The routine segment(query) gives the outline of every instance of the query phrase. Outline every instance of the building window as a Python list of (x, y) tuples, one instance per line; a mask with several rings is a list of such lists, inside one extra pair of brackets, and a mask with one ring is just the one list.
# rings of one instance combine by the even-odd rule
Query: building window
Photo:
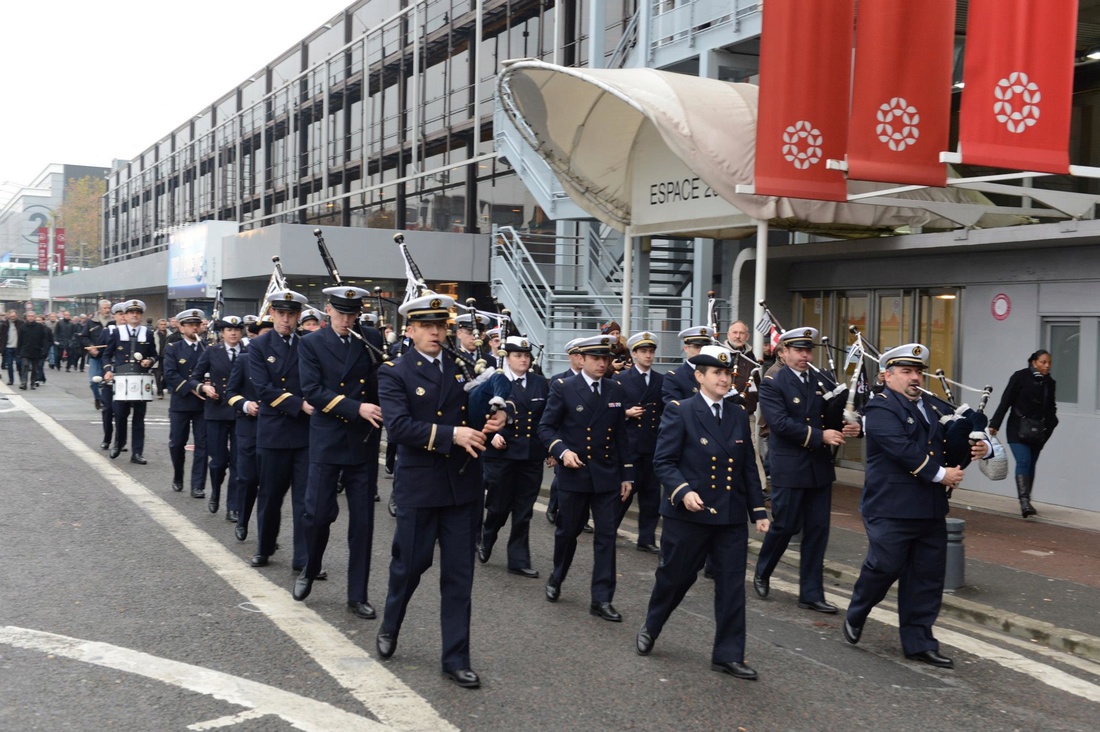
[(1044, 321), (1044, 340), (1046, 349), (1050, 351), (1052, 363), (1051, 375), (1056, 381), (1057, 402), (1061, 403), (1074, 404), (1078, 403), (1080, 363), (1081, 320), (1058, 319)]

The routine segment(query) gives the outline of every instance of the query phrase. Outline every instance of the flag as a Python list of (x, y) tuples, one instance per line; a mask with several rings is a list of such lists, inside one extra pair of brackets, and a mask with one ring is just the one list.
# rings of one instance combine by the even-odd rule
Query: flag
[(1069, 172), (1069, 148), (1078, 0), (970, 0), (968, 16), (963, 90), (959, 126), (959, 150), (964, 164), (1064, 174)]
[(826, 169), (826, 159), (843, 159), (846, 153), (854, 15), (854, 0), (767, 0), (763, 5), (760, 66), (760, 84), (756, 138), (754, 185), (757, 194), (821, 200), (847, 201), (847, 187), (843, 172)]
[(852, 102), (847, 151), (849, 179), (946, 187), (947, 176), (946, 165), (939, 162), (939, 156), (949, 145), (956, 0), (860, 0), (858, 8)]
[(871, 396), (865, 359), (861, 357), (858, 366), (857, 364), (858, 374), (853, 401), (853, 406), (856, 412), (862, 414), (865, 406)]
[(770, 329), (770, 338), (773, 349), (779, 346), (780, 338), (781, 334), (778, 327), (772, 325)]
[(763, 335), (767, 335), (773, 327), (773, 323), (767, 310), (765, 310), (759, 322), (756, 324), (755, 329)]

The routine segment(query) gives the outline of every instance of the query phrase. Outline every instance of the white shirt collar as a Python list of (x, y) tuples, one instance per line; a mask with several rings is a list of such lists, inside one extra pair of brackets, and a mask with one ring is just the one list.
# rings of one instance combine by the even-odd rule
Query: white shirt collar
[(716, 404), (720, 404), (723, 409), (725, 405), (720, 401), (713, 400), (708, 396), (701, 389), (699, 393), (707, 405), (709, 411), (713, 411), (713, 406)]
[(584, 379), (590, 390), (593, 383), (600, 383), (596, 380), (590, 378), (588, 374), (582, 370), (580, 373)]

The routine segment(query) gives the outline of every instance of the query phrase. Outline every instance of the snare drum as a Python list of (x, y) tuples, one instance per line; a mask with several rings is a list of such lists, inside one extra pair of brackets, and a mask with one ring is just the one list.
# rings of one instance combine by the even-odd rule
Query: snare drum
[(151, 374), (138, 374), (115, 374), (113, 380), (115, 384), (114, 399), (121, 401), (152, 401), (155, 384), (155, 377)]

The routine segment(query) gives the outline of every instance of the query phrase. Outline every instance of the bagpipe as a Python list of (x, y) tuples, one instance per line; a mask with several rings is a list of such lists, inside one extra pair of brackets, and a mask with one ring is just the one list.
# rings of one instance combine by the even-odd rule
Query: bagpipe
[(270, 312), (271, 305), (265, 296), (275, 292), (288, 289), (285, 275), (282, 268), (280, 256), (272, 256), (273, 270), (265, 295), (264, 301), (261, 306), (259, 312), (259, 318), (261, 319)]
[[(443, 351), (453, 358), (465, 380), (464, 390), (469, 394), (468, 414), (471, 428), (482, 430), (489, 418), (505, 405), (505, 399), (511, 394), (511, 381), (503, 371), (487, 365), (485, 359), (478, 357), (484, 344), (479, 320), (486, 314), (477, 310), (475, 298), (468, 298), (464, 306), (456, 304), (463, 312), (470, 315), (478, 355), (469, 354), (459, 349), (455, 333), (449, 329), (442, 345)], [(405, 264), (407, 280), (405, 302), (435, 293), (427, 287), (424, 277), (409, 252), (402, 233), (397, 233), (392, 237), (398, 245)]]
[(221, 319), (224, 303), (222, 286), (216, 286), (216, 292), (210, 318), (210, 323), (207, 334), (207, 341), (208, 345), (212, 345), (216, 344), (218, 339), (217, 322)]
[[(363, 344), (374, 365), (378, 366), (390, 357), (387, 352), (368, 341), (361, 330), (362, 326), (357, 317), (349, 328), (349, 334)], [(337, 267), (325, 242), (322, 230), (318, 228), (313, 232), (317, 240), (318, 247), (321, 258), (335, 286), (342, 286), (343, 282)]]
[[(860, 423), (858, 414), (848, 409), (851, 398), (851, 390), (836, 373), (836, 366), (830, 348), (828, 336), (822, 336), (821, 340), (829, 365), (829, 371), (822, 370), (812, 363), (809, 364), (824, 401), (824, 411), (823, 428), (838, 431), (843, 430), (845, 423)], [(783, 328), (762, 299), (759, 303), (763, 309), (765, 317), (782, 332)]]

